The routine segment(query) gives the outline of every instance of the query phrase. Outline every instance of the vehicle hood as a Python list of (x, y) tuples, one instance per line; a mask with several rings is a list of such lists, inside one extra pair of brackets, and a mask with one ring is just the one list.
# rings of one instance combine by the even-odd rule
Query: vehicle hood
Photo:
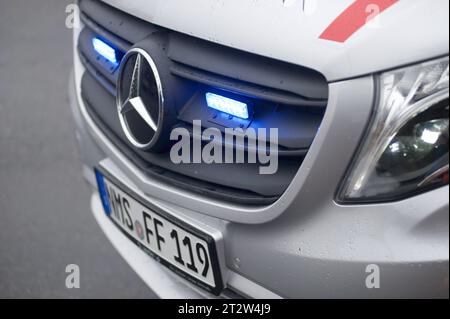
[[(363, 0), (194, 0), (102, 0), (107, 3), (142, 19), (161, 26), (200, 38), (249, 52), (318, 70), (331, 82), (364, 75), (413, 63), (445, 55), (449, 53), (449, 0), (390, 0), (393, 4), (378, 14), (376, 18), (358, 29), (346, 41), (337, 41), (323, 38), (324, 31), (351, 6)], [(376, 9), (367, 7), (367, 16), (375, 16)], [(343, 20), (344, 24), (352, 23), (351, 16)], [(386, 3), (387, 0), (373, 0), (374, 3)]]

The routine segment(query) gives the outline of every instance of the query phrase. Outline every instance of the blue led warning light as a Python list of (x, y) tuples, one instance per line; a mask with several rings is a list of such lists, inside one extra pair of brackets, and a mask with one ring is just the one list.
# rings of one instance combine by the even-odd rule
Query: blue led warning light
[(249, 117), (248, 107), (247, 104), (233, 99), (229, 98), (216, 94), (208, 92), (206, 95), (206, 99), (208, 107), (212, 108), (219, 111), (226, 113), (230, 115), (244, 119), (248, 119)]
[(117, 56), (116, 54), (116, 50), (112, 47), (103, 41), (98, 38), (94, 38), (92, 41), (94, 49), (98, 53), (103, 57), (109, 61), (114, 64), (118, 64)]

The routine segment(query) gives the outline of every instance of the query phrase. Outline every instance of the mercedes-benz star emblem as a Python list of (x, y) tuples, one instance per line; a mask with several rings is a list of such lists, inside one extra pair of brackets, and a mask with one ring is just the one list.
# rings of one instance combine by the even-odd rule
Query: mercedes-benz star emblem
[(150, 149), (157, 139), (159, 134), (159, 129), (163, 112), (162, 110), (164, 102), (160, 77), (154, 61), (145, 50), (138, 48), (132, 48), (125, 56), (122, 61), (117, 84), (117, 106), (120, 122), (123, 130), (130, 143), (136, 147), (142, 149)]

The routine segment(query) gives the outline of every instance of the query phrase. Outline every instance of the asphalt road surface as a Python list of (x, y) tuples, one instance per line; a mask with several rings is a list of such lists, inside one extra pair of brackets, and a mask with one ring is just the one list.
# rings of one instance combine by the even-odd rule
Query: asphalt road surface
[[(71, 32), (65, 26), (66, 15), (65, 8), (69, 1), (57, 0), (0, 0), (0, 298), (153, 298), (153, 294), (121, 258), (100, 230), (89, 210), (89, 189), (82, 179), (67, 96), (68, 78), (71, 66)], [(66, 289), (66, 268), (67, 264), (77, 264), (80, 268), (80, 289)]]

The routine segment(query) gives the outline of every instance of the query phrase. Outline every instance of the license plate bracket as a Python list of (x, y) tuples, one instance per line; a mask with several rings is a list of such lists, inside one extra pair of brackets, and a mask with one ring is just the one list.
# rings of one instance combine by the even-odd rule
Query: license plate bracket
[[(100, 195), (105, 213), (124, 235), (145, 252), (157, 261), (186, 280), (215, 295), (220, 295), (224, 288), (223, 281), (221, 274), (215, 239), (209, 234), (185, 222), (146, 200), (103, 168), (97, 167), (94, 169)], [(148, 225), (150, 220), (153, 224), (152, 228)], [(113, 202), (111, 196), (115, 198)]]

